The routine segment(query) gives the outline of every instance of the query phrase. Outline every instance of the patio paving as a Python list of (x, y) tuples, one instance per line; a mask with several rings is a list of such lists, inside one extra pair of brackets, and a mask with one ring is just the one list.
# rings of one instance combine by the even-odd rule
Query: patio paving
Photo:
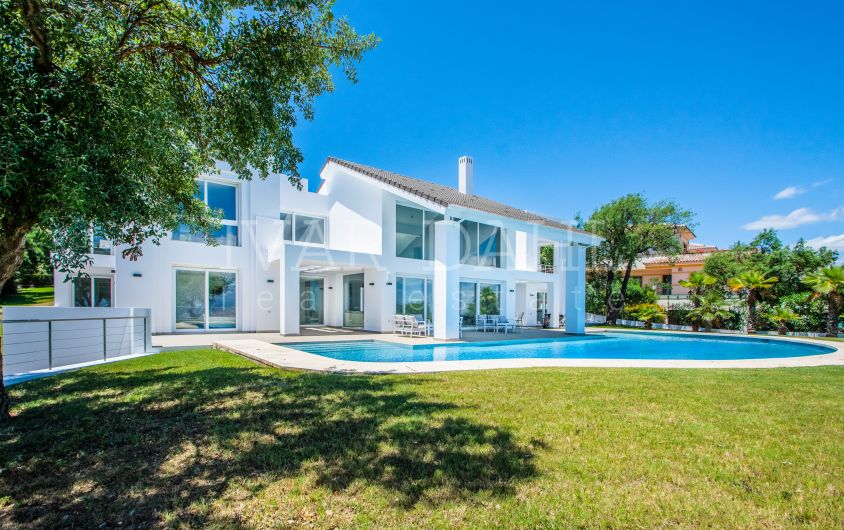
[[(174, 334), (153, 335), (152, 346), (166, 350), (202, 347), (208, 347), (216, 342), (232, 340), (256, 340), (272, 343), (282, 343), (322, 341), (369, 340), (393, 341), (410, 344), (438, 344), (442, 342), (430, 337), (411, 337), (398, 336), (391, 333), (375, 333), (367, 331), (323, 326), (307, 326), (301, 328), (300, 334), (287, 336), (276, 333), (248, 333), (244, 332), (230, 333)], [(526, 327), (515, 333), (469, 331), (465, 331), (459, 342), (478, 342), (543, 338), (557, 338), (566, 334), (561, 330)]]

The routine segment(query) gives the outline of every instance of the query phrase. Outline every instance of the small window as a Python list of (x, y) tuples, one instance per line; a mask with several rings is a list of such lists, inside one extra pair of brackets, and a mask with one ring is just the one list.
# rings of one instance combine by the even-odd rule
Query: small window
[(92, 253), (100, 255), (111, 255), (112, 249), (112, 242), (104, 236), (101, 231), (96, 228), (94, 228), (92, 235)]
[(295, 237), (296, 242), (300, 242), (320, 245), (324, 245), (324, 219), (320, 218), (297, 214), (294, 219)]
[(293, 226), (293, 214), (287, 213), (281, 213), (280, 218), (283, 224), (283, 240), (292, 242)]
[(85, 278), (76, 278), (73, 280), (74, 298), (74, 307), (112, 307), (112, 282), (111, 278), (101, 277), (89, 277)]

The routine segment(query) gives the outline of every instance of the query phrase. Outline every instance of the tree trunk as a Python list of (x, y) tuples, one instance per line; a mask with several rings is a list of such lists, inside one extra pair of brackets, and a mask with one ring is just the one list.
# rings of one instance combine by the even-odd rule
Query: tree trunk
[[(12, 278), (22, 262), (25, 245), (26, 235), (31, 230), (31, 226), (19, 226), (15, 227), (4, 227), (0, 239), (0, 290)], [(10, 400), (3, 381), (3, 362), (2, 337), (0, 337), (0, 424), (11, 418), (9, 411), (10, 407)]]
[(698, 332), (700, 329), (700, 323), (695, 321), (691, 323), (692, 331), (694, 332)]
[(787, 333), (787, 326), (785, 322), (781, 322), (778, 327), (778, 334), (781, 335), (786, 335)]
[(612, 289), (615, 277), (615, 269), (608, 269), (606, 277), (605, 297), (606, 319), (606, 323), (610, 325), (615, 325), (618, 317), (618, 313), (612, 301)]
[(752, 291), (747, 295), (748, 316), (747, 320), (746, 333), (749, 334), (756, 334), (756, 296)]
[(838, 337), (838, 316), (840, 312), (840, 301), (838, 295), (837, 297), (834, 293), (829, 295), (828, 305), (827, 326), (826, 337)]

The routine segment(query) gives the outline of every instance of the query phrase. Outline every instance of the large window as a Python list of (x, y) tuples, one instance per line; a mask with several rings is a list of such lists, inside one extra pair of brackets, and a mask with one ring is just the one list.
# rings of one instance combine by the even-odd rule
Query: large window
[(232, 329), (236, 328), (237, 308), (237, 278), (235, 272), (202, 270), (178, 269), (175, 273), (175, 310), (176, 330), (201, 330)]
[[(227, 184), (198, 179), (196, 197), (207, 204), (209, 208), (221, 217), (221, 227), (211, 234), (221, 245), (237, 246), (239, 242), (238, 233), (238, 214), (237, 185)], [(173, 239), (185, 241), (204, 242), (204, 234), (192, 232), (187, 225), (181, 224), (173, 233)]]
[(424, 320), (430, 322), (433, 320), (433, 281), (421, 278), (396, 277), (396, 314), (408, 315), (412, 315), (420, 317)]
[(502, 232), (501, 228), (464, 219), (461, 223), (461, 263), (466, 264), (502, 268)]
[(445, 218), (440, 214), (407, 206), (396, 204), (396, 257), (415, 259), (434, 260), (434, 243), (435, 239), (434, 232), (436, 222)]
[(110, 277), (92, 277), (80, 277), (73, 280), (74, 307), (112, 307), (112, 281)]
[(502, 314), (501, 294), (501, 285), (496, 283), (460, 282), (459, 295), (459, 304), (460, 316), (463, 316), (463, 325), (474, 325), (475, 321), (477, 315), (498, 315)]
[(281, 212), (280, 217), (283, 223), (283, 239), (290, 242), (303, 243), (313, 245), (325, 245), (325, 219), (322, 217), (311, 216), (295, 213), (291, 213)]

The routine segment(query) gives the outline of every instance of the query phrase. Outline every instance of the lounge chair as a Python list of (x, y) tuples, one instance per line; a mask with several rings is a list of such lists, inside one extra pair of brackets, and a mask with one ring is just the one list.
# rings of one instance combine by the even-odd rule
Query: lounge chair
[(515, 332), (516, 324), (514, 320), (508, 319), (503, 315), (499, 315), (497, 320), (495, 323), (495, 331), (503, 330), (505, 335), (509, 329)]

